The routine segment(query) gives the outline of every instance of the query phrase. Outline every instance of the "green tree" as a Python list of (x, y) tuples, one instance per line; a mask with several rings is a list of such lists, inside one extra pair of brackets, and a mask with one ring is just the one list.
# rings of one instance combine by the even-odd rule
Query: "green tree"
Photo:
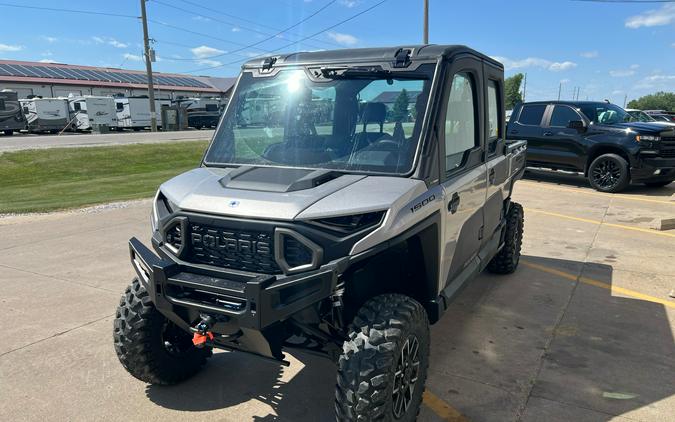
[(655, 110), (655, 109), (671, 111), (675, 111), (675, 93), (663, 91), (647, 95), (630, 101), (626, 107), (631, 108), (645, 110)]
[(515, 104), (522, 101), (522, 96), (520, 90), (521, 84), (524, 76), (521, 72), (510, 77), (505, 79), (504, 84), (504, 90), (505, 108), (510, 110), (514, 108)]
[(391, 112), (391, 119), (395, 121), (400, 122), (407, 120), (408, 116), (409, 96), (406, 89), (402, 89), (400, 93), (396, 99)]

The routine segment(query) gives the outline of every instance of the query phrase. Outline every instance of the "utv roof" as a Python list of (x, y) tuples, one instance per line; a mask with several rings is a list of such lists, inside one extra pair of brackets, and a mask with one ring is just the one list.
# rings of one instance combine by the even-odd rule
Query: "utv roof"
[(544, 100), (538, 101), (532, 101), (524, 102), (523, 105), (540, 104), (555, 104), (568, 105), (575, 106), (573, 105), (595, 104), (612, 104), (605, 101), (592, 101), (586, 100), (582, 101), (562, 100), (552, 100), (548, 101)]
[(258, 68), (271, 58), (277, 58), (273, 65), (296, 65), (365, 62), (392, 62), (401, 50), (409, 50), (411, 61), (434, 61), (441, 58), (448, 59), (458, 55), (473, 55), (498, 67), (503, 68), (501, 63), (464, 45), (444, 45), (428, 44), (426, 45), (415, 45), (373, 48), (349, 49), (344, 49), (308, 52), (299, 52), (288, 54), (282, 54), (256, 58), (244, 63), (243, 68)]

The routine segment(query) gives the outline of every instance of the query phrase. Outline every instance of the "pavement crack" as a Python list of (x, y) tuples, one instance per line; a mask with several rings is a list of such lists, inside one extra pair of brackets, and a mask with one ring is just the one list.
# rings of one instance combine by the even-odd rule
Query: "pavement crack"
[(110, 293), (119, 293), (112, 290), (97, 286), (93, 286), (83, 283), (50, 275), (28, 270), (11, 266), (4, 264), (0, 264), (0, 268), (1, 267), (13, 270), (43, 277), (58, 281), (76, 285), (80, 287), (86, 287), (103, 291)]
[(71, 332), (78, 329), (91, 325), (95, 323), (111, 317), (116, 314), (110, 314), (105, 316), (88, 322), (54, 334), (39, 340), (34, 341), (30, 343), (16, 348), (2, 353), (0, 354), (0, 358), (12, 353), (26, 348), (31, 346)]

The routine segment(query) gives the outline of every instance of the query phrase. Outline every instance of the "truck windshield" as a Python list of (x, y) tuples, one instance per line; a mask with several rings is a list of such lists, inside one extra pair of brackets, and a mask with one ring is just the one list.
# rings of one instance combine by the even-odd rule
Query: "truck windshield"
[(205, 157), (205, 165), (240, 165), (315, 168), (371, 173), (402, 174), (411, 170), (420, 135), (421, 123), (425, 113), (433, 71), (433, 65), (423, 65), (412, 73), (400, 77), (382, 72), (344, 74), (333, 79), (328, 77), (317, 80), (310, 78), (304, 69), (281, 70), (275, 76), (265, 77), (253, 76), (252, 72), (243, 72), (223, 120)]
[(623, 123), (632, 121), (632, 117), (622, 108), (610, 103), (594, 103), (590, 104), (582, 104), (580, 107), (581, 110), (588, 119), (594, 123), (605, 124), (611, 125), (612, 124)]

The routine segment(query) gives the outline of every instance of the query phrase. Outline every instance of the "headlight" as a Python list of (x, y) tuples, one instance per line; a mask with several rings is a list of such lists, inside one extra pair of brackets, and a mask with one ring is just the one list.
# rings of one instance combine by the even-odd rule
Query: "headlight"
[(380, 211), (369, 213), (335, 217), (314, 220), (310, 223), (321, 226), (340, 233), (349, 234), (368, 228), (381, 224), (385, 214), (385, 211)]
[(153, 202), (153, 208), (151, 216), (151, 224), (153, 232), (159, 229), (159, 221), (164, 218), (173, 213), (178, 208), (162, 194), (161, 190), (158, 190)]
[(638, 142), (649, 141), (653, 142), (657, 142), (661, 140), (661, 138), (660, 136), (648, 135), (637, 135), (636, 137), (636, 141)]

